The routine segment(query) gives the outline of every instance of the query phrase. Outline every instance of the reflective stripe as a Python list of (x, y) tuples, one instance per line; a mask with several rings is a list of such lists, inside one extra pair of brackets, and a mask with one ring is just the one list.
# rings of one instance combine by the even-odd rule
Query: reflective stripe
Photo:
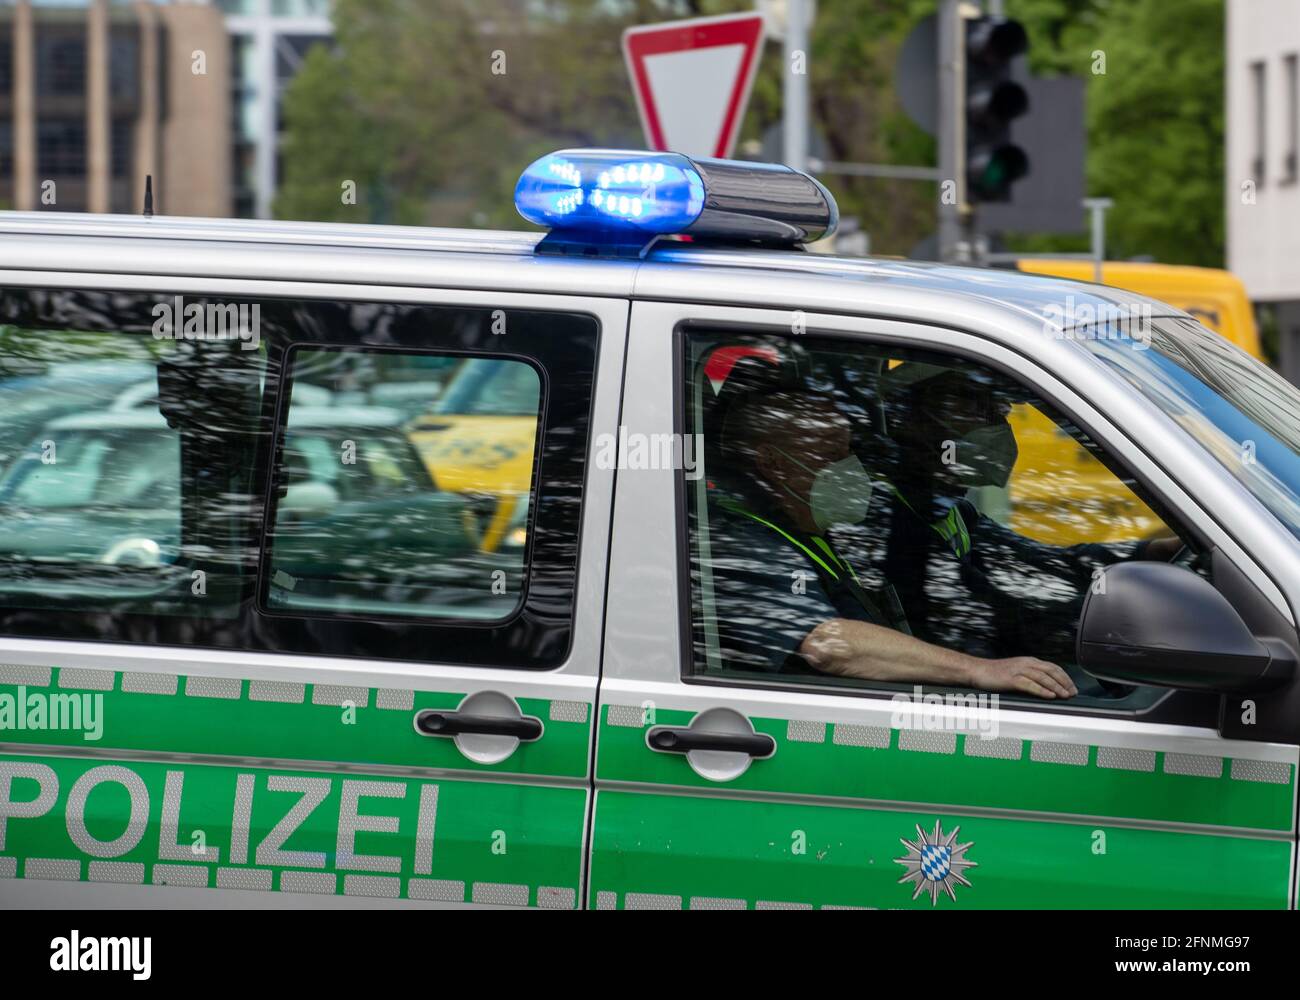
[[(777, 525), (748, 510), (737, 503), (725, 498), (719, 503), (726, 509), (749, 518), (762, 524), (776, 532), (803, 552), (830, 575), (837, 582), (841, 575), (812, 549)], [(851, 566), (836, 554), (820, 536), (811, 536), (814, 542), (826, 553), (827, 557), (845, 570), (857, 581), (856, 575)]]

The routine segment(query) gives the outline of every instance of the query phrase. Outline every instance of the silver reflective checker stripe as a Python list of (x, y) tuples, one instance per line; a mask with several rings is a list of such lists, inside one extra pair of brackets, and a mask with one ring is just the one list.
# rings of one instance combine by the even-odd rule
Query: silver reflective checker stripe
[(238, 699), (241, 693), (242, 681), (236, 678), (229, 678), (194, 676), (186, 677), (185, 693), (187, 696), (233, 700)]
[(335, 894), (337, 886), (337, 875), (330, 873), (291, 871), (285, 871), (280, 874), (280, 891), (287, 892), (318, 894)]
[(131, 884), (144, 884), (145, 867), (143, 863), (139, 863), (104, 861), (93, 861), (89, 863), (88, 876), (88, 881), (93, 882)]
[(496, 905), (528, 906), (529, 889), (528, 885), (475, 882), (472, 887), (471, 898), (472, 902), (477, 904)]
[(17, 866), (17, 857), (0, 857), (0, 878), (16, 878)]
[(408, 881), (407, 892), (408, 898), (413, 899), (452, 902), (465, 902), (465, 882), (457, 880), (445, 880), (413, 878)]
[(693, 897), (689, 900), (689, 909), (696, 910), (747, 910), (747, 900), (738, 899), (711, 897)]
[(413, 709), (414, 691), (407, 689), (393, 689), (379, 688), (376, 693), (376, 707), (380, 709), (404, 711)]
[(1155, 751), (1128, 748), (1098, 747), (1096, 763), (1099, 768), (1107, 768), (1146, 772), (1153, 772), (1155, 768)]
[(678, 895), (643, 893), (625, 893), (624, 908), (630, 910), (680, 910), (682, 906), (682, 897)]
[(825, 742), (826, 732), (826, 723), (801, 720), (788, 720), (786, 739), (792, 742), (815, 743), (820, 744)]
[(617, 907), (617, 893), (610, 891), (598, 891), (596, 895), (596, 910), (615, 910)]
[(956, 743), (956, 733), (952, 731), (931, 730), (899, 729), (899, 750), (905, 750), (945, 754), (955, 753)]
[(1163, 769), (1164, 773), (1214, 778), (1221, 778), (1223, 771), (1223, 758), (1219, 757), (1167, 752), (1164, 755)]
[(1291, 771), (1289, 763), (1233, 759), (1231, 766), (1231, 779), (1257, 782), (1283, 784), (1289, 783)]
[(264, 891), (271, 891), (273, 873), (271, 869), (237, 868), (222, 867), (217, 869), (216, 880), (216, 888), (229, 889), (238, 889)]
[(1088, 745), (1043, 741), (1032, 741), (1031, 746), (1030, 757), (1031, 761), (1084, 766), (1088, 764), (1089, 750)]
[(827, 904), (819, 907), (822, 910), (848, 910), (852, 911), (863, 910), (873, 910), (877, 907), (867, 907), (851, 905), (845, 905)]
[(59, 687), (69, 689), (80, 689), (106, 691), (112, 690), (116, 676), (114, 671), (107, 670), (76, 668), (59, 668)]
[(576, 890), (572, 888), (566, 888), (542, 886), (537, 889), (537, 907), (547, 909), (564, 909), (569, 910), (574, 909), (576, 902)]
[(336, 685), (313, 685), (312, 700), (313, 705), (330, 706), (342, 706), (344, 702), (349, 702), (359, 708), (367, 708), (369, 701), (369, 689), (364, 687)]
[(400, 878), (389, 876), (361, 875), (348, 874), (344, 878), (344, 895), (400, 899), (401, 883)]
[(250, 701), (285, 703), (301, 704), (305, 697), (305, 683), (278, 681), (250, 680), (248, 697)]
[(0, 684), (8, 684), (46, 687), (50, 685), (52, 668), (46, 667), (19, 665), (0, 665)]
[(164, 695), (175, 695), (178, 690), (179, 677), (175, 674), (165, 673), (124, 672), (122, 676), (122, 691), (126, 693), (134, 693)]
[(891, 741), (891, 728), (838, 723), (833, 726), (832, 742), (836, 745), (888, 749)]
[(969, 757), (1003, 759), (1008, 760), (1020, 760), (1023, 753), (1023, 740), (1006, 737), (985, 740), (974, 734), (967, 734), (964, 741), (964, 754)]
[(610, 726), (633, 728), (639, 728), (643, 725), (645, 710), (638, 706), (610, 705), (607, 710), (607, 721)]
[(756, 910), (813, 910), (812, 904), (791, 902), (769, 901), (763, 901), (756, 902)]
[(152, 882), (156, 885), (170, 885), (188, 887), (207, 887), (209, 883), (209, 868), (201, 866), (174, 864), (164, 864), (160, 863), (153, 866), (152, 875)]
[(27, 858), (24, 864), (24, 877), (28, 879), (79, 881), (81, 876), (81, 862), (77, 860), (34, 858)]
[(586, 723), (588, 715), (588, 706), (586, 702), (570, 701), (552, 701), (549, 710), (549, 720), (560, 722)]

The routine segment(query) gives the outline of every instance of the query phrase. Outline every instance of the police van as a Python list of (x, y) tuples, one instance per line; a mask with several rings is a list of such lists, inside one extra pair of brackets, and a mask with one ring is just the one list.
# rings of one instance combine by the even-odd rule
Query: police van
[[(46, 214), (0, 218), (0, 899), (9, 907), (533, 907), (547, 909), (764, 909), (1295, 906), (1300, 698), (1300, 393), (1182, 311), (1121, 290), (1011, 272), (827, 256), (805, 248), (834, 229), (838, 210), (820, 183), (782, 167), (623, 151), (571, 150), (541, 158), (521, 175), (515, 203), (538, 233)], [(1036, 468), (1016, 439), (1014, 413), (1031, 413), (1071, 460)], [(473, 362), (485, 373), (442, 420), (438, 397)], [(428, 435), (439, 435), (437, 463), (420, 459)]]

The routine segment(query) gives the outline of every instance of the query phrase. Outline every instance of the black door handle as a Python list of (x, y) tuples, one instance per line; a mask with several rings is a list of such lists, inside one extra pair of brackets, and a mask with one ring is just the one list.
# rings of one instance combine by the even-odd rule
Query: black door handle
[(468, 714), (450, 710), (424, 709), (415, 716), (415, 729), (423, 735), (442, 737), (453, 737), (464, 734), (509, 736), (524, 742), (535, 741), (543, 735), (543, 725), (539, 719), (529, 716), (509, 718)]
[(659, 752), (684, 754), (695, 750), (744, 753), (752, 758), (763, 759), (770, 757), (775, 753), (776, 745), (773, 738), (765, 734), (726, 734), (695, 731), (687, 727), (661, 727), (653, 727), (647, 734), (647, 742), (651, 749)]

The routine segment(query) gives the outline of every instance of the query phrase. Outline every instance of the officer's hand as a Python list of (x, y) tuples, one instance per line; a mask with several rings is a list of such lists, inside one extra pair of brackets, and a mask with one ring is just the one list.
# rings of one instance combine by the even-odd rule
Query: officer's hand
[(1019, 692), (1046, 699), (1069, 698), (1077, 694), (1077, 688), (1066, 672), (1055, 664), (1029, 656), (1020, 656), (1003, 659), (981, 659), (976, 661), (972, 680), (973, 686), (982, 690)]

